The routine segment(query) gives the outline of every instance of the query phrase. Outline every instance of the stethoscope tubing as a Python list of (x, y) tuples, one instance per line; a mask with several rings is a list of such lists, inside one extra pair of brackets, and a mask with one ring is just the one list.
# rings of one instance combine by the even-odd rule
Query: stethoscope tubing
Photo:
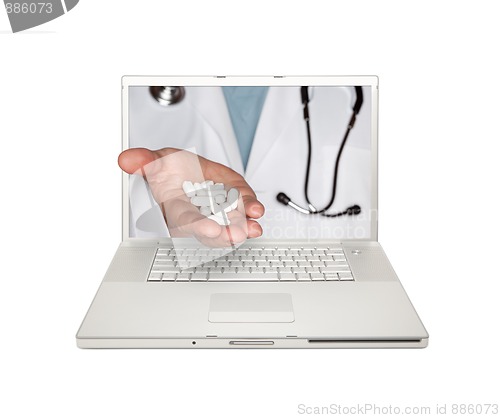
[(355, 215), (360, 213), (361, 209), (359, 205), (354, 205), (341, 212), (330, 214), (325, 213), (333, 204), (335, 200), (339, 165), (342, 154), (350, 133), (356, 121), (356, 117), (360, 110), (363, 103), (363, 95), (361, 86), (355, 86), (356, 100), (353, 108), (353, 112), (348, 124), (338, 152), (335, 164), (333, 182), (333, 186), (331, 198), (327, 205), (321, 209), (317, 209), (310, 201), (308, 193), (308, 189), (311, 165), (312, 151), (312, 140), (310, 128), (309, 108), (308, 107), (309, 98), (307, 86), (301, 86), (301, 98), (303, 106), (303, 116), (306, 124), (306, 128), (308, 148), (307, 162), (304, 186), (304, 194), (309, 209), (304, 208), (295, 203), (285, 194), (281, 192), (277, 194), (277, 200), (281, 203), (290, 207), (304, 214), (313, 215), (321, 215), (327, 217), (336, 217), (346, 215)]

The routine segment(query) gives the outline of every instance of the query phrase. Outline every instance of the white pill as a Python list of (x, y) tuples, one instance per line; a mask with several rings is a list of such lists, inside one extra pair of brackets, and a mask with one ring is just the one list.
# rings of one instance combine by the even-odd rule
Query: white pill
[(227, 192), (223, 183), (215, 183), (211, 180), (206, 180), (200, 183), (188, 181), (183, 182), (183, 189), (186, 195), (191, 198), (191, 203), (199, 208), (201, 214), (209, 217), (213, 215), (218, 218), (219, 224), (224, 225), (224, 217), (227, 219), (226, 213), (236, 209), (238, 205), (238, 200), (240, 196), (238, 189), (232, 188)]
[(228, 202), (224, 202), (219, 205), (221, 209), (222, 210), (226, 213), (227, 213), (233, 210), (231, 207), (231, 204)]
[(237, 189), (233, 188), (231, 189), (230, 189), (227, 195), (227, 201), (231, 206), (231, 210), (232, 210), (236, 209), (238, 204), (239, 192)]
[(208, 205), (206, 206), (210, 206), (210, 211), (211, 209), (212, 213), (215, 213), (215, 206), (216, 204), (213, 197), (211, 196), (210, 196), (206, 199), (208, 199)]
[(222, 203), (223, 203), (227, 200), (226, 199), (225, 195), (219, 194), (220, 195), (215, 195), (214, 197), (214, 201), (219, 204)]
[(202, 206), (211, 206), (211, 201), (210, 197), (206, 196), (195, 196), (191, 198), (191, 202), (193, 205), (201, 207)]
[(226, 199), (227, 193), (224, 189), (209, 189), (212, 196), (218, 196), (220, 195), (224, 197), (224, 199)]
[(231, 188), (228, 192), (228, 200), (232, 202), (232, 201), (237, 200), (239, 196), (239, 192), (238, 189), (234, 188)]
[(230, 210), (236, 210), (238, 206), (238, 200), (236, 200), (229, 206)]
[(200, 213), (205, 216), (209, 216), (212, 215), (211, 208), (208, 206), (203, 206), (199, 208)]
[(195, 189), (193, 183), (189, 181), (184, 181), (182, 185), (183, 190), (185, 194), (189, 197), (193, 197), (195, 194)]
[(209, 196), (209, 190), (207, 189), (201, 189), (196, 191), (196, 196)]
[(211, 206), (211, 210), (213, 214), (218, 214), (220, 215), (223, 209), (218, 203), (213, 202), (213, 204)]

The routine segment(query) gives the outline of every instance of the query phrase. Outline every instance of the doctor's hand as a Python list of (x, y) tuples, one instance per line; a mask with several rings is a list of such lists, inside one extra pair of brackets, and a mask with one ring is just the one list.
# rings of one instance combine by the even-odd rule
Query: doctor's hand
[[(121, 153), (118, 159), (118, 164), (125, 173), (142, 175), (148, 183), (154, 198), (161, 208), (170, 233), (172, 237), (185, 237), (194, 236), (205, 245), (213, 247), (223, 247), (243, 242), (247, 238), (254, 238), (262, 235), (262, 228), (256, 220), (264, 215), (264, 206), (257, 199), (255, 193), (242, 176), (226, 166), (209, 160), (187, 151), (173, 148), (165, 148), (153, 151), (143, 148), (132, 148)], [(198, 208), (191, 204), (190, 200), (183, 192), (182, 185), (184, 181), (200, 182), (206, 179), (223, 184), (228, 188), (235, 188), (239, 190), (244, 208), (227, 213), (231, 224), (227, 227), (220, 225), (216, 222), (200, 214)]]

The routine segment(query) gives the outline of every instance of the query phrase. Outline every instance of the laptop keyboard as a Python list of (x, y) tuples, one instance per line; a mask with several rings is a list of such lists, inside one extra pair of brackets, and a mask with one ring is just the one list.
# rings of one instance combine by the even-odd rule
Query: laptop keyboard
[[(254, 248), (240, 248), (209, 262), (200, 265), (200, 261), (211, 250), (201, 249), (188, 249), (158, 248), (148, 279), (149, 282), (274, 282), (348, 281), (354, 280), (342, 248), (338, 247), (283, 247), (267, 248), (258, 247)], [(192, 267), (181, 269), (180, 264), (184, 267), (192, 265)]]

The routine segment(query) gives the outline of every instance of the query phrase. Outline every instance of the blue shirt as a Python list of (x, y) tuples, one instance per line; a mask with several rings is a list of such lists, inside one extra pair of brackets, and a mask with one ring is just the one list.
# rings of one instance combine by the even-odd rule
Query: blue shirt
[(232, 124), (240, 151), (244, 168), (246, 169), (256, 130), (268, 90), (268, 87), (254, 86), (227, 86), (222, 87)]

